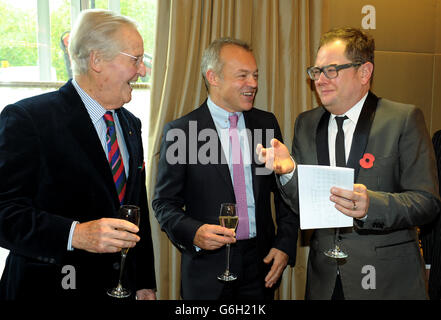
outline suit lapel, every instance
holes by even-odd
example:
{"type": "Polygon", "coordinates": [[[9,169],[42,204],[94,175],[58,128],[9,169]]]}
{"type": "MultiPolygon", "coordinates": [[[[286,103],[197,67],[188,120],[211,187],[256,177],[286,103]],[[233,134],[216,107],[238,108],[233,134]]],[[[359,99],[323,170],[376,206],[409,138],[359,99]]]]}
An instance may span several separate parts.
{"type": "Polygon", "coordinates": [[[60,92],[64,95],[67,102],[66,104],[67,124],[74,138],[78,141],[78,145],[72,147],[80,149],[87,158],[91,167],[95,169],[103,179],[103,184],[110,188],[118,208],[119,204],[118,197],[107,158],[103,149],[95,128],[85,107],[81,99],[73,86],[69,81],[66,85],[60,88],[60,92]]]}
{"type": "MultiPolygon", "coordinates": [[[[260,143],[254,135],[255,129],[254,124],[257,122],[252,120],[253,114],[253,109],[250,110],[243,113],[245,124],[247,131],[248,143],[250,150],[249,158],[251,162],[251,166],[252,178],[253,187],[254,199],[258,199],[259,193],[259,188],[260,183],[258,183],[259,176],[256,173],[257,165],[255,161],[254,154],[254,149],[255,151],[258,143],[260,143]]],[[[266,131],[264,128],[260,128],[263,132],[262,141],[261,143],[264,144],[266,143],[266,137],[265,135],[266,131]]]]}
{"type": "Polygon", "coordinates": [[[133,127],[127,117],[127,114],[121,108],[116,110],[118,117],[119,122],[124,136],[124,139],[129,156],[129,170],[126,189],[126,194],[125,199],[132,199],[131,195],[134,189],[134,184],[136,181],[136,174],[138,170],[138,166],[143,164],[138,163],[138,159],[143,158],[139,156],[140,150],[138,146],[141,145],[140,137],[136,133],[137,131],[133,127]]]}
{"type": "Polygon", "coordinates": [[[330,114],[325,108],[325,111],[321,117],[316,131],[316,140],[317,160],[319,165],[323,165],[330,166],[329,156],[328,133],[328,129],[330,114]]]}
{"type": "MultiPolygon", "coordinates": [[[[372,123],[375,116],[376,106],[377,108],[378,98],[373,93],[369,92],[359,117],[353,137],[349,156],[346,167],[353,168],[354,170],[354,181],[356,181],[360,167],[359,160],[362,158],[366,148],[372,123]]],[[[330,165],[329,160],[328,130],[330,114],[326,109],[320,120],[317,128],[316,137],[317,156],[319,165],[330,165]]]]}
{"type": "Polygon", "coordinates": [[[359,160],[363,157],[368,141],[370,130],[374,119],[378,101],[379,99],[373,93],[369,92],[367,97],[365,101],[356,126],[352,141],[350,154],[348,159],[347,166],[354,169],[354,181],[357,181],[357,179],[360,168],[359,160]]]}
{"type": "MultiPolygon", "coordinates": [[[[219,136],[217,134],[217,139],[218,152],[217,163],[213,165],[226,184],[228,188],[234,197],[234,191],[227,160],[226,159],[219,136]]],[[[217,132],[213,119],[207,105],[206,100],[203,105],[199,108],[200,112],[197,122],[198,128],[198,134],[202,130],[207,128],[213,130],[217,132]]]]}

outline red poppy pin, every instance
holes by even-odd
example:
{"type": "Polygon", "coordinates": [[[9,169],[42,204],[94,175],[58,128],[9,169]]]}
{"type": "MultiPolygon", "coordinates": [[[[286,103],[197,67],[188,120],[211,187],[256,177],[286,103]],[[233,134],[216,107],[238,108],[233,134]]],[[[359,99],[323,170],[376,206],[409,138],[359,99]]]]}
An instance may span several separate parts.
{"type": "Polygon", "coordinates": [[[368,153],[366,153],[363,155],[363,159],[362,157],[359,162],[361,167],[365,168],[366,169],[372,168],[375,160],[375,158],[372,154],[368,153]]]}

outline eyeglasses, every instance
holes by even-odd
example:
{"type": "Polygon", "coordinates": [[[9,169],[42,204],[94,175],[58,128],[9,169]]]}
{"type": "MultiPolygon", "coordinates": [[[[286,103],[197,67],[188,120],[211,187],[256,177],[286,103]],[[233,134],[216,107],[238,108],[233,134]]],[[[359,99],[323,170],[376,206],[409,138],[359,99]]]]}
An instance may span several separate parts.
{"type": "Polygon", "coordinates": [[[138,68],[139,66],[143,61],[143,55],[136,57],[138,56],[134,56],[130,54],[123,52],[119,52],[119,53],[129,57],[136,62],[135,63],[135,64],[138,68]]]}
{"type": "Polygon", "coordinates": [[[327,79],[333,79],[337,77],[338,75],[338,71],[344,69],[361,66],[363,64],[359,62],[357,63],[351,63],[339,65],[335,65],[335,64],[325,66],[321,68],[317,67],[311,67],[307,68],[307,72],[311,80],[317,81],[320,77],[320,74],[323,72],[327,79]]]}

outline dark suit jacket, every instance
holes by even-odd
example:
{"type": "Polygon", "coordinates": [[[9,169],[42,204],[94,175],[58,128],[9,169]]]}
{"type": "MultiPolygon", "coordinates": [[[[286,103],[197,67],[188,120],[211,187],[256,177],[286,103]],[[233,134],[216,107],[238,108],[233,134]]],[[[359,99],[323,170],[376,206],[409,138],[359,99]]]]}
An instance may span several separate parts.
{"type": "MultiPolygon", "coordinates": [[[[426,264],[431,264],[430,275],[428,283],[428,291],[430,299],[435,300],[441,300],[441,215],[439,215],[437,219],[431,223],[421,227],[421,240],[424,257],[426,264]]],[[[438,173],[438,181],[440,184],[441,174],[441,130],[435,133],[432,139],[433,144],[436,157],[438,173]]]]}
{"type": "MultiPolygon", "coordinates": [[[[354,227],[341,229],[342,242],[341,246],[350,256],[346,259],[332,259],[322,253],[333,246],[334,229],[322,229],[314,230],[311,240],[308,267],[306,297],[312,299],[330,299],[334,288],[337,271],[339,267],[345,299],[425,299],[424,265],[419,250],[416,226],[431,221],[436,218],[439,206],[438,187],[433,149],[425,124],[422,112],[416,107],[377,98],[374,94],[369,93],[361,112],[353,139],[347,166],[355,169],[355,183],[363,184],[367,187],[370,200],[367,218],[364,222],[354,219],[354,227]],[[371,168],[360,167],[360,160],[368,153],[374,156],[375,160],[371,168]]],[[[293,149],[293,156],[298,164],[314,164],[329,165],[328,140],[327,136],[329,114],[322,106],[298,115],[295,126],[293,149]]],[[[298,213],[298,202],[297,179],[293,178],[282,188],[284,197],[298,213]]]]}
{"type": "MultiPolygon", "coordinates": [[[[119,203],[110,168],[103,149],[87,111],[70,81],[57,91],[23,100],[8,106],[3,110],[0,119],[0,246],[10,250],[0,284],[0,299],[41,298],[48,299],[70,297],[99,299],[106,297],[106,290],[117,285],[120,254],[94,254],[81,250],[67,251],[68,234],[73,221],[85,222],[106,217],[117,217],[119,203]],[[64,290],[61,282],[74,275],[76,289],[64,290]],[[74,274],[67,269],[63,270],[63,266],[72,266],[76,269],[74,274]]],[[[134,290],[145,288],[155,288],[153,254],[146,194],[140,120],[122,107],[117,112],[130,156],[130,170],[127,183],[126,203],[140,206],[142,210],[140,232],[141,241],[129,252],[125,269],[124,285],[134,290]]]]}
{"type": "MultiPolygon", "coordinates": [[[[235,196],[228,166],[217,134],[211,139],[195,139],[195,134],[208,133],[206,129],[217,132],[206,102],[202,106],[185,116],[169,123],[165,126],[160,154],[158,175],[153,206],[158,221],[171,240],[182,251],[181,268],[181,291],[183,299],[218,299],[224,284],[216,279],[224,271],[226,258],[225,247],[217,250],[196,252],[193,242],[197,229],[204,224],[219,224],[218,217],[221,202],[235,202],[235,196]],[[180,163],[170,165],[166,154],[176,147],[179,140],[185,156],[180,163]],[[209,164],[203,164],[195,160],[198,154],[207,154],[207,143],[214,145],[211,156],[214,160],[209,164]],[[167,141],[167,133],[175,137],[167,141]]],[[[255,201],[257,237],[259,256],[263,259],[272,247],[278,248],[289,255],[289,264],[295,265],[298,219],[281,200],[275,182],[274,175],[267,171],[265,175],[256,175],[256,169],[265,170],[263,166],[255,163],[253,154],[257,143],[262,142],[265,146],[269,140],[264,129],[273,129],[276,138],[281,140],[281,133],[276,119],[273,114],[254,109],[243,113],[247,129],[251,130],[253,138],[250,145],[253,161],[252,165],[253,187],[255,201]],[[274,192],[277,226],[277,236],[275,232],[271,209],[271,192],[274,192]],[[261,131],[263,140],[259,139],[256,129],[261,131]]],[[[231,270],[240,276],[239,268],[241,257],[237,255],[235,245],[232,245],[231,270]]]]}

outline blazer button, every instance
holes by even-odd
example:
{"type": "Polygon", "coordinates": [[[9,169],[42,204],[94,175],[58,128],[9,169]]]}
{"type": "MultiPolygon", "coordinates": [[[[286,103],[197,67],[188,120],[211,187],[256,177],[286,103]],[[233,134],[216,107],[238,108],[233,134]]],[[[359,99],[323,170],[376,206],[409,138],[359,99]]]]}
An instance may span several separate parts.
{"type": "Polygon", "coordinates": [[[119,270],[120,268],[120,263],[116,262],[113,264],[113,269],[115,270],[119,270]]]}

